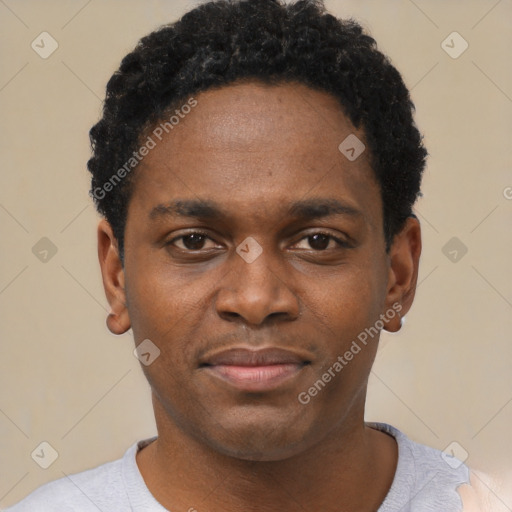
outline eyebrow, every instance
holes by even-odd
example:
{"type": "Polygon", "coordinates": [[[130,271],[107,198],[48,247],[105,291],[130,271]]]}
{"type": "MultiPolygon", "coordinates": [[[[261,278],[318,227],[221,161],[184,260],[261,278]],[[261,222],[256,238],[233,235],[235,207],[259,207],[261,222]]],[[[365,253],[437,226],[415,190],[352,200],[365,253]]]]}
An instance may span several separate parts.
{"type": "MultiPolygon", "coordinates": [[[[202,200],[176,199],[167,204],[162,204],[158,205],[152,209],[149,215],[150,219],[156,219],[162,217],[188,217],[200,220],[216,220],[226,218],[229,216],[216,202],[209,200],[202,200]]],[[[313,199],[301,200],[291,203],[288,212],[292,217],[304,220],[311,220],[340,215],[352,217],[358,217],[362,216],[362,212],[356,208],[339,200],[330,198],[311,198],[313,199]]]]}
{"type": "Polygon", "coordinates": [[[190,217],[200,219],[217,219],[225,216],[221,208],[214,201],[206,200],[191,200],[177,199],[165,205],[161,204],[152,209],[149,216],[152,219],[165,216],[180,217],[190,217]]]}
{"type": "Polygon", "coordinates": [[[312,198],[312,199],[297,201],[291,204],[289,212],[293,217],[298,217],[305,220],[310,220],[339,215],[354,217],[358,217],[362,216],[362,212],[353,206],[336,199],[322,198],[316,199],[312,198]]]}

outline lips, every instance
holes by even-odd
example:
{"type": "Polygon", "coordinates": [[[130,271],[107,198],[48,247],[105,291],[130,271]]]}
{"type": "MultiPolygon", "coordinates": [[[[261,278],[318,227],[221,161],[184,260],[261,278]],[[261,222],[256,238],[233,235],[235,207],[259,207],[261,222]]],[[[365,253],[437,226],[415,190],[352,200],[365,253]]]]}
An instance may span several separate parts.
{"type": "Polygon", "coordinates": [[[245,348],[232,348],[206,357],[202,364],[211,365],[219,365],[242,366],[251,367],[284,364],[300,364],[308,361],[298,354],[294,352],[282,349],[272,348],[253,350],[245,348]]]}
{"type": "Polygon", "coordinates": [[[311,363],[306,354],[301,354],[297,352],[278,348],[268,348],[256,350],[243,347],[230,349],[208,355],[201,361],[200,368],[202,368],[212,376],[221,380],[243,391],[269,391],[282,385],[299,374],[304,367],[311,363]]]}

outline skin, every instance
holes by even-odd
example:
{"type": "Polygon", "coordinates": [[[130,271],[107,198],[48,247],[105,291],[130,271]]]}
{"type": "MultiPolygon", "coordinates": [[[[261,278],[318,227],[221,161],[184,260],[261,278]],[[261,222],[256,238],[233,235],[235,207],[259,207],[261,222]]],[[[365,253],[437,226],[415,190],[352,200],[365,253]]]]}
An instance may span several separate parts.
{"type": "MultiPolygon", "coordinates": [[[[364,132],[354,128],[333,96],[296,83],[271,86],[250,82],[206,91],[197,96],[198,106],[146,156],[137,170],[127,216],[124,267],[120,261],[117,242],[107,221],[103,220],[98,227],[98,251],[106,294],[112,309],[107,326],[118,335],[132,328],[136,343],[149,338],[161,351],[159,358],[143,369],[151,386],[159,439],[137,454],[137,463],[150,492],[168,510],[226,511],[377,510],[391,486],[397,462],[397,446],[393,438],[364,425],[364,409],[369,373],[376,354],[378,337],[373,338],[306,406],[297,400],[298,393],[308,390],[365,329],[398,302],[405,316],[413,301],[421,249],[420,225],[410,217],[386,254],[380,190],[370,166],[368,150],[351,163],[337,148],[350,133],[365,141],[364,132]],[[255,348],[278,347],[299,353],[310,362],[293,377],[274,389],[259,393],[238,390],[200,367],[201,357],[216,350],[238,346],[255,348]],[[296,201],[338,200],[358,213],[331,214],[320,218],[299,218],[289,207],[296,201]],[[224,215],[218,218],[179,216],[164,208],[176,200],[213,200],[224,215]],[[235,250],[248,237],[254,237],[264,252],[249,264],[235,250]],[[198,230],[208,236],[190,239],[190,233],[198,230]]],[[[397,331],[401,323],[398,315],[385,324],[388,331],[397,331]]]]}

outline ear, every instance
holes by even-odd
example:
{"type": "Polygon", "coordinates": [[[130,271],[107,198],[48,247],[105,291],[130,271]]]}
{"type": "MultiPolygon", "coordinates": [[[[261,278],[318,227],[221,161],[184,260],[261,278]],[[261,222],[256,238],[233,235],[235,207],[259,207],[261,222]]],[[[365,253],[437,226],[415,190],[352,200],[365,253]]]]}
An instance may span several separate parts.
{"type": "Polygon", "coordinates": [[[387,311],[391,308],[399,313],[387,321],[385,329],[391,332],[397,332],[401,326],[401,319],[409,310],[413,302],[417,285],[419,262],[421,251],[421,230],[419,222],[415,215],[407,218],[404,227],[394,238],[389,253],[389,270],[386,301],[387,311]]]}
{"type": "Polygon", "coordinates": [[[131,326],[126,303],[124,271],[122,263],[119,255],[118,244],[110,224],[103,218],[98,225],[98,256],[101,269],[103,284],[107,299],[111,308],[111,312],[107,319],[107,326],[113,334],[122,334],[129,330],[131,326]]]}

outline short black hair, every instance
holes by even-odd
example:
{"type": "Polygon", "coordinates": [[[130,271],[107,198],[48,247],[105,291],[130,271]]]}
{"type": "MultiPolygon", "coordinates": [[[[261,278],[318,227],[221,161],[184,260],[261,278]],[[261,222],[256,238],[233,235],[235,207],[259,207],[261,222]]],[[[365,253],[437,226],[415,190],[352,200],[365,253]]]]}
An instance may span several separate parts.
{"type": "Polygon", "coordinates": [[[199,5],[176,22],[162,27],[141,39],[133,51],[124,57],[119,68],[108,81],[102,119],[89,131],[93,153],[87,165],[92,177],[91,192],[98,210],[111,225],[123,259],[124,233],[129,202],[133,187],[133,173],[127,173],[137,162],[132,158],[146,132],[193,95],[206,90],[246,81],[259,81],[267,84],[298,83],[329,93],[339,100],[341,108],[356,128],[362,126],[370,152],[371,165],[381,189],[386,250],[403,226],[420,192],[421,179],[427,153],[413,118],[414,106],[400,74],[387,57],[378,50],[375,40],[353,19],[341,20],[328,13],[322,0],[301,0],[291,3],[280,0],[214,0],[199,5]]]}

